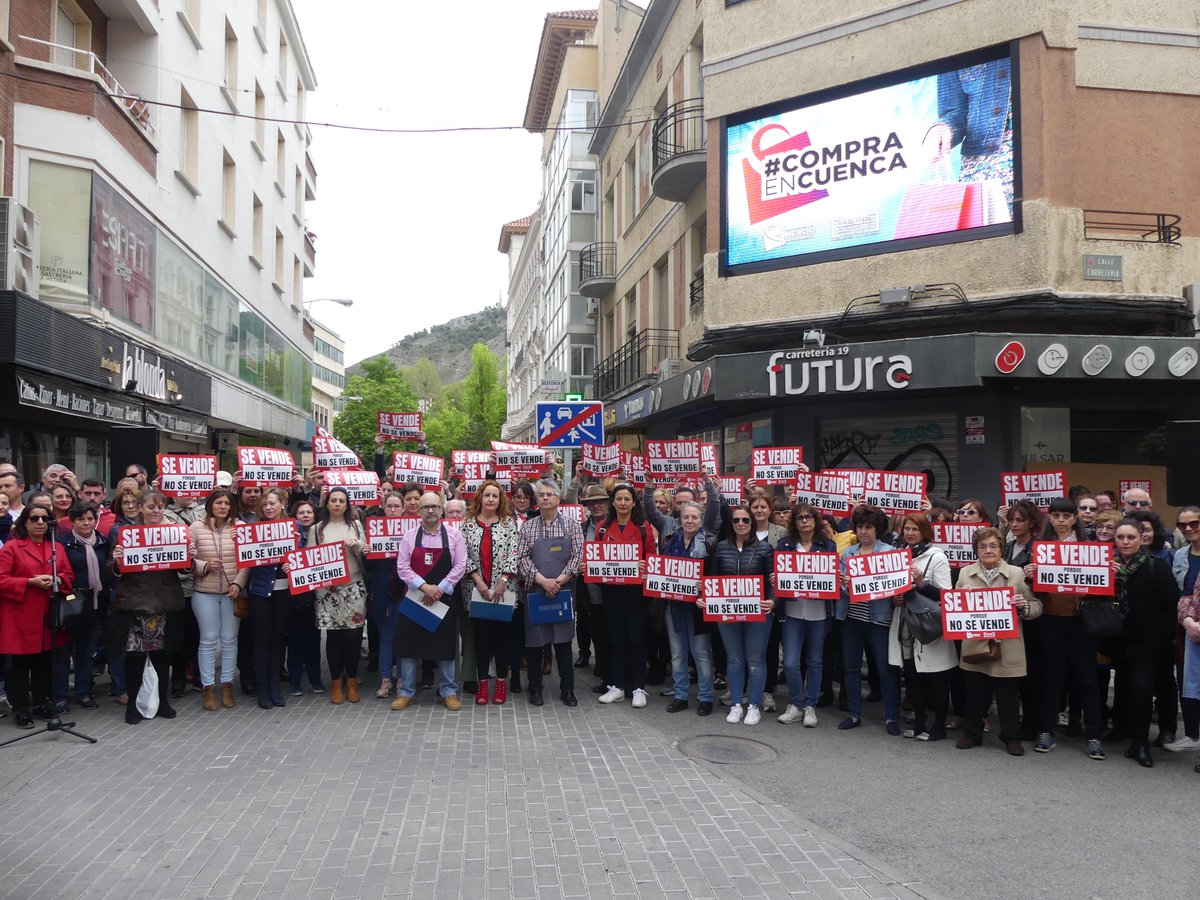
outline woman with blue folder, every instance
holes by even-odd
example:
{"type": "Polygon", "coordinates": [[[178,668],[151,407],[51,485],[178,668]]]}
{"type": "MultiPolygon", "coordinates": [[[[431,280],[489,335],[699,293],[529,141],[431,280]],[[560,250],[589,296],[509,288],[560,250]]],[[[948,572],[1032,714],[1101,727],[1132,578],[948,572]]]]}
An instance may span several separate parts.
{"type": "Polygon", "coordinates": [[[467,576],[472,582],[465,594],[475,641],[474,646],[477,676],[476,705],[486,705],[489,701],[489,668],[495,659],[495,688],[489,702],[500,704],[507,702],[508,644],[515,604],[511,603],[516,579],[516,555],[519,527],[511,511],[504,489],[495,480],[485,480],[472,499],[462,530],[467,550],[467,576]]]}
{"type": "MultiPolygon", "coordinates": [[[[553,643],[560,676],[561,701],[570,708],[578,705],[574,690],[574,671],[571,658],[574,633],[574,615],[569,586],[574,582],[581,566],[583,545],[582,531],[577,518],[559,513],[560,489],[556,481],[544,478],[534,487],[539,514],[532,516],[522,525],[517,554],[517,573],[524,589],[526,616],[526,653],[531,661],[539,658],[543,645],[553,643]]],[[[529,685],[529,703],[534,706],[544,706],[541,669],[531,663],[528,669],[529,685]]]]}

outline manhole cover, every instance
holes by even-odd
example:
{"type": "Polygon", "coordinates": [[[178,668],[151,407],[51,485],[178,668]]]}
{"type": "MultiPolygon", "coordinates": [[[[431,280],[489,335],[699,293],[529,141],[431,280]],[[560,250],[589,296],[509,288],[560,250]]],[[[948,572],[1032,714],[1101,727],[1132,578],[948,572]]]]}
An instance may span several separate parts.
{"type": "Polygon", "coordinates": [[[678,746],[686,757],[722,764],[759,764],[773,761],[777,756],[775,749],[765,743],[748,738],[713,735],[701,735],[680,740],[678,746]]]}

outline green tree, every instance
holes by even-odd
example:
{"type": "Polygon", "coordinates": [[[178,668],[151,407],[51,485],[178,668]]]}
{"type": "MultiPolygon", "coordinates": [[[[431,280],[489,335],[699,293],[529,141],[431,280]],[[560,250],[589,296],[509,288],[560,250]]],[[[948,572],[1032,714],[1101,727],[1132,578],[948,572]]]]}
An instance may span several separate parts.
{"type": "MultiPolygon", "coordinates": [[[[378,431],[378,412],[412,412],[418,409],[417,397],[402,374],[388,357],[380,356],[363,363],[361,372],[348,378],[343,394],[347,399],[342,412],[333,421],[333,433],[359,454],[366,469],[372,468],[375,449],[374,439],[378,431]]],[[[389,442],[384,449],[386,459],[393,450],[413,449],[413,445],[389,442]]]]}
{"type": "Polygon", "coordinates": [[[488,448],[492,440],[498,440],[506,415],[506,389],[500,374],[501,360],[483,343],[475,343],[472,349],[472,368],[462,383],[462,409],[467,418],[466,448],[488,448]]]}
{"type": "Polygon", "coordinates": [[[440,398],[443,391],[443,383],[439,372],[435,364],[427,357],[421,357],[414,365],[403,368],[401,372],[419,400],[425,401],[429,407],[440,398]]]}

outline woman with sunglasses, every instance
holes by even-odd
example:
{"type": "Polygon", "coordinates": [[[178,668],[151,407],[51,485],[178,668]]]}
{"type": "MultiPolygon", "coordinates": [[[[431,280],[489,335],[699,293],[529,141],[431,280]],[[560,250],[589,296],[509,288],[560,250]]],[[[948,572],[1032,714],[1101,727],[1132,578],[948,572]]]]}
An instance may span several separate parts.
{"type": "MultiPolygon", "coordinates": [[[[780,723],[789,724],[799,721],[808,729],[818,725],[816,712],[824,670],[824,643],[832,612],[830,602],[822,600],[785,600],[782,627],[783,666],[786,677],[789,701],[784,713],[777,718],[780,723]],[[807,676],[807,690],[804,680],[807,676]]],[[[777,552],[836,553],[836,545],[825,536],[825,520],[821,513],[807,503],[800,502],[791,510],[787,535],[777,545],[777,552]]]]}
{"type": "Polygon", "coordinates": [[[902,733],[897,720],[899,712],[899,686],[898,671],[888,663],[888,635],[893,613],[891,598],[850,603],[847,560],[854,555],[888,551],[896,548],[880,539],[888,524],[888,517],[876,507],[860,503],[853,511],[851,519],[858,543],[843,552],[840,567],[842,592],[835,609],[835,616],[842,624],[844,668],[843,688],[847,697],[849,714],[838,726],[839,730],[848,730],[861,726],[861,666],[864,648],[874,661],[879,674],[884,706],[885,728],[890,735],[898,736],[902,733]]]}
{"type": "MultiPolygon", "coordinates": [[[[143,718],[136,706],[136,697],[141,687],[147,662],[152,665],[158,678],[159,698],[157,717],[174,719],[177,712],[169,705],[170,683],[168,670],[171,655],[182,642],[182,614],[187,604],[177,571],[129,572],[122,571],[123,553],[119,531],[127,526],[118,526],[109,566],[119,578],[113,602],[114,613],[109,626],[109,646],[125,650],[125,684],[130,695],[125,712],[126,724],[137,724],[143,718]]],[[[138,525],[164,525],[167,500],[160,492],[149,490],[140,495],[138,525]]],[[[196,547],[189,534],[188,558],[194,560],[196,547]]]]}
{"type": "Polygon", "coordinates": [[[33,729],[34,702],[48,716],[54,712],[43,705],[53,702],[52,660],[55,649],[66,645],[67,633],[50,627],[47,619],[57,576],[57,590],[69,594],[74,583],[72,567],[65,551],[55,547],[54,529],[56,521],[51,503],[31,501],[23,509],[13,526],[9,541],[0,550],[0,654],[10,654],[10,669],[7,683],[8,701],[14,712],[14,724],[21,729],[33,729]]]}
{"type": "MultiPolygon", "coordinates": [[[[1001,558],[1005,563],[1023,570],[1032,560],[1032,549],[1035,538],[1043,529],[1043,518],[1039,509],[1028,500],[1020,500],[1008,507],[1001,507],[1001,521],[1006,538],[1001,558]]],[[[1040,619],[1032,618],[1024,623],[1022,636],[1027,674],[1020,682],[1021,736],[1023,740],[1036,741],[1039,732],[1041,692],[1040,670],[1038,666],[1040,657],[1040,619]]]]}
{"type": "MultiPolygon", "coordinates": [[[[1105,760],[1105,754],[1101,741],[1103,726],[1096,667],[1097,646],[1095,641],[1085,630],[1078,610],[1082,596],[1074,593],[1039,593],[1038,598],[1042,601],[1041,647],[1042,693],[1039,734],[1034,750],[1046,754],[1056,748],[1055,733],[1063,690],[1069,676],[1078,691],[1087,741],[1087,754],[1093,760],[1105,760]]],[[[1051,502],[1041,540],[1062,542],[1081,541],[1085,538],[1075,502],[1067,498],[1054,498],[1051,502]]],[[[1027,583],[1036,581],[1036,563],[1031,563],[1024,568],[1027,583]]]]}
{"type": "MultiPolygon", "coordinates": [[[[609,629],[612,682],[598,702],[609,704],[622,701],[628,693],[632,694],[633,708],[646,707],[648,606],[641,585],[614,585],[602,584],[600,588],[609,629]]],[[[641,561],[639,565],[644,579],[646,557],[657,552],[657,541],[633,486],[626,482],[615,485],[611,495],[609,516],[597,531],[596,540],[600,542],[633,543],[639,545],[641,561]]]]}
{"type": "Polygon", "coordinates": [[[959,506],[956,512],[956,520],[958,523],[992,525],[991,517],[983,503],[976,498],[969,498],[960,502],[959,506]]]}
{"type": "MultiPolygon", "coordinates": [[[[719,576],[762,575],[764,594],[760,601],[765,620],[760,622],[720,623],[719,630],[727,656],[727,675],[732,705],[726,721],[731,724],[757,725],[761,720],[763,695],[767,677],[766,666],[766,650],[774,616],[774,605],[771,577],[773,570],[773,550],[770,544],[756,537],[752,513],[736,506],[730,513],[731,536],[717,545],[710,574],[719,576]]],[[[696,604],[703,607],[704,602],[702,597],[696,604]]]]}
{"type": "Polygon", "coordinates": [[[1080,520],[1085,534],[1088,540],[1095,540],[1095,520],[1100,508],[1096,497],[1086,492],[1075,497],[1080,520]]]}

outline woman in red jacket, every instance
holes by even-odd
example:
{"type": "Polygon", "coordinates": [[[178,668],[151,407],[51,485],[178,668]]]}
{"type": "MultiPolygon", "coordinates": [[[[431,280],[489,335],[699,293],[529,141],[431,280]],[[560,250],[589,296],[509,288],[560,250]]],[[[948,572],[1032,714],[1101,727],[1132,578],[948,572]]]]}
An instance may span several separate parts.
{"type": "Polygon", "coordinates": [[[0,654],[12,654],[8,685],[8,696],[18,728],[33,728],[31,693],[47,716],[53,712],[52,701],[52,658],[54,648],[65,645],[67,634],[50,626],[49,609],[54,583],[52,572],[57,572],[59,590],[68,594],[73,584],[73,573],[65,552],[56,546],[53,532],[54,512],[49,501],[37,500],[25,507],[13,527],[14,538],[0,548],[0,654]]]}

